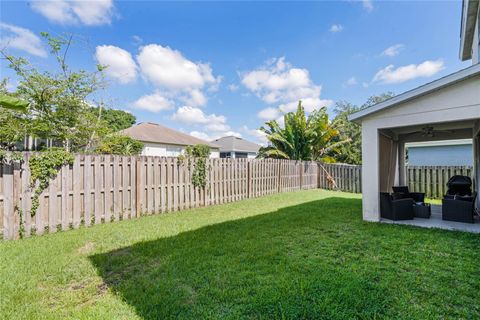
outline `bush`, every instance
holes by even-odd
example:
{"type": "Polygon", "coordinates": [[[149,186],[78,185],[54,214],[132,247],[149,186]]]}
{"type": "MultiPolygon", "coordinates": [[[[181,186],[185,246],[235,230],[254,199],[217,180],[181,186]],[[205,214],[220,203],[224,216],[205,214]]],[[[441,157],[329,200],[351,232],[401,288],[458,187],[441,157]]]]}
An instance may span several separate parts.
{"type": "Polygon", "coordinates": [[[100,144],[95,150],[96,153],[105,154],[109,154],[131,156],[140,154],[143,149],[144,145],[143,143],[132,138],[128,136],[116,134],[108,136],[103,139],[100,144]]]}

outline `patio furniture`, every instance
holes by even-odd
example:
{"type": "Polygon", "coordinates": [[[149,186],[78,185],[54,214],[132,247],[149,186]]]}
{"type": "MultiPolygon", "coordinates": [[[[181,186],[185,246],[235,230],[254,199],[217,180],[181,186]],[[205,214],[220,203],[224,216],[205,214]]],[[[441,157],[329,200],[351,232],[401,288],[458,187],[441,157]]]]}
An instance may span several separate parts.
{"type": "Polygon", "coordinates": [[[391,194],[384,192],[380,192],[380,214],[382,218],[393,220],[410,220],[414,218],[414,209],[413,211],[414,200],[411,198],[397,198],[397,194],[391,194]]]}
{"type": "Polygon", "coordinates": [[[422,204],[415,203],[413,207],[414,215],[416,217],[420,218],[429,219],[431,216],[431,208],[430,204],[426,203],[420,203],[422,204]]]}
{"type": "Polygon", "coordinates": [[[408,186],[393,186],[392,188],[394,193],[396,193],[401,194],[403,198],[411,198],[417,203],[424,203],[425,197],[425,193],[415,192],[410,192],[408,186]]]}
{"type": "Polygon", "coordinates": [[[472,182],[471,178],[467,176],[456,175],[451,177],[447,183],[448,190],[442,201],[442,219],[444,220],[469,223],[474,223],[474,212],[476,195],[472,193],[472,182]]]}

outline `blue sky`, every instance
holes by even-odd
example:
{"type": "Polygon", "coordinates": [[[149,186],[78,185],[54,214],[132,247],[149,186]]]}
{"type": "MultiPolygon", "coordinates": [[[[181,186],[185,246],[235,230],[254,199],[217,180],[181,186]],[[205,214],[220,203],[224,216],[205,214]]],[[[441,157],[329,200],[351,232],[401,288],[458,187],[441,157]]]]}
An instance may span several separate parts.
{"type": "MultiPolygon", "coordinates": [[[[325,105],[332,108],[335,101],[344,100],[361,105],[370,95],[391,91],[399,93],[468,66],[468,62],[459,62],[458,55],[461,1],[418,1],[388,2],[384,1],[252,2],[207,2],[117,1],[102,0],[87,3],[78,1],[40,2],[1,1],[0,45],[9,52],[27,57],[41,68],[47,69],[53,65],[37,35],[43,30],[55,35],[67,32],[75,34],[76,41],[68,59],[73,67],[92,70],[97,62],[111,66],[107,70],[110,87],[100,96],[112,107],[130,111],[141,121],[157,122],[206,139],[233,133],[255,141],[263,139],[256,130],[266,120],[280,117],[282,113],[292,110],[299,99],[304,99],[307,111],[325,105]]],[[[11,86],[15,86],[15,79],[2,61],[1,77],[10,77],[11,86]]]]}

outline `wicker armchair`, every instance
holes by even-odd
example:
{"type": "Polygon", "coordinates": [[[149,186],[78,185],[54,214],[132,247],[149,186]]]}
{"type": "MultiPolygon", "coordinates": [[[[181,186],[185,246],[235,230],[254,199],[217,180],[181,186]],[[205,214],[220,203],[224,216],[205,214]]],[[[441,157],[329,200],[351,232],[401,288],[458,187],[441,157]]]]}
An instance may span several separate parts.
{"type": "Polygon", "coordinates": [[[417,203],[424,203],[425,199],[425,193],[415,192],[410,192],[408,186],[396,186],[392,187],[394,193],[399,194],[400,194],[402,198],[411,198],[417,203]]]}
{"type": "Polygon", "coordinates": [[[414,208],[413,210],[414,200],[411,198],[396,198],[395,194],[391,194],[383,192],[380,195],[380,209],[381,217],[386,219],[393,220],[410,220],[414,218],[414,208]]]}

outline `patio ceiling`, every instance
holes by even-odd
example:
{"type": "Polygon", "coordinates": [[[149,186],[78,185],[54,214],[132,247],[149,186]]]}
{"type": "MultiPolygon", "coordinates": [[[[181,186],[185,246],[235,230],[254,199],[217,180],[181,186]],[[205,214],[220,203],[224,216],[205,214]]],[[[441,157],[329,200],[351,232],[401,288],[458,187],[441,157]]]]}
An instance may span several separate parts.
{"type": "Polygon", "coordinates": [[[480,116],[479,119],[474,119],[461,121],[434,123],[426,123],[419,125],[407,126],[381,129],[382,132],[401,142],[410,142],[433,141],[446,140],[465,139],[469,139],[473,138],[475,134],[474,129],[480,121],[480,116]]]}

